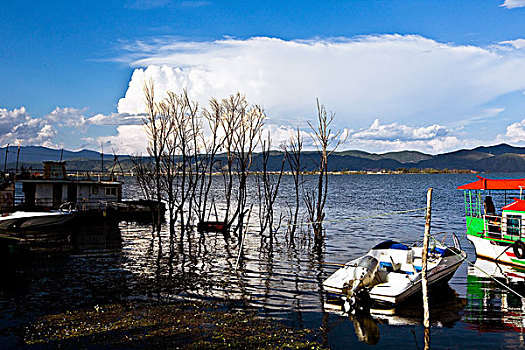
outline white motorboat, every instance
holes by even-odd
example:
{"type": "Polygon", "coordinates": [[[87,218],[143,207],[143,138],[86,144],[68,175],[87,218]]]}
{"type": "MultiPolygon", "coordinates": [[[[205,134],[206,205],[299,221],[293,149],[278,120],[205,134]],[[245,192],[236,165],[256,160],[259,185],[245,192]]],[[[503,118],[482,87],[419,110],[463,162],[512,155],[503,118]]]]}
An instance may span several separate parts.
{"type": "Polygon", "coordinates": [[[10,213],[2,213],[0,216],[0,230],[10,230],[27,229],[47,227],[65,224],[73,218],[75,211],[73,210],[54,210],[50,211],[38,211],[34,212],[22,211],[18,211],[10,213]]]}
{"type": "MultiPolygon", "coordinates": [[[[422,256],[423,248],[419,246],[410,246],[389,240],[376,245],[365,255],[349,262],[339,269],[323,282],[323,289],[329,293],[343,296],[349,304],[344,309],[352,309],[359,300],[364,291],[373,303],[373,301],[390,305],[399,303],[421,290],[422,266],[422,256]]],[[[448,247],[432,237],[429,249],[427,264],[427,276],[429,286],[440,283],[445,283],[450,279],[466,257],[466,253],[462,251],[457,239],[453,234],[454,242],[454,247],[448,247]]]]}

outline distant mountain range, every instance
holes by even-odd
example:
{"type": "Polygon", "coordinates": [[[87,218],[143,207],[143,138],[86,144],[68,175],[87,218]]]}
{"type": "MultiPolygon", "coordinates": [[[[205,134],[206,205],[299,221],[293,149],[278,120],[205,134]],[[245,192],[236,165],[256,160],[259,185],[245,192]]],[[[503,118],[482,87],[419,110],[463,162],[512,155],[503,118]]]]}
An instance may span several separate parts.
{"type": "MultiPolygon", "coordinates": [[[[480,172],[525,172],[525,147],[516,147],[504,144],[494,146],[480,147],[470,150],[461,150],[435,155],[426,154],[421,152],[411,151],[390,152],[381,154],[370,153],[362,151],[347,151],[335,152],[330,156],[328,164],[330,171],[348,170],[353,171],[368,171],[408,169],[469,170],[480,172]]],[[[319,154],[315,152],[303,152],[302,157],[305,170],[315,170],[319,161],[319,154]]],[[[271,170],[278,170],[282,161],[282,153],[273,152],[269,161],[271,170]]],[[[254,161],[254,169],[260,169],[260,156],[255,156],[254,161]]]]}
{"type": "MultiPolygon", "coordinates": [[[[330,171],[348,170],[353,171],[369,171],[406,169],[471,170],[481,172],[525,172],[525,147],[516,147],[505,144],[495,145],[496,146],[480,147],[469,150],[460,150],[436,155],[432,155],[414,151],[391,152],[380,154],[354,150],[335,152],[331,155],[328,162],[330,171]]],[[[42,169],[42,161],[51,160],[66,160],[68,170],[91,171],[100,171],[102,166],[102,158],[100,153],[90,150],[74,151],[59,150],[35,146],[21,147],[18,160],[19,166],[36,169],[42,169]]],[[[118,164],[114,155],[104,154],[104,171],[114,168],[119,171],[121,166],[125,172],[132,168],[132,163],[129,155],[118,155],[118,164]]],[[[4,160],[8,169],[16,168],[17,146],[10,146],[7,155],[7,164],[5,160],[6,148],[0,148],[0,160],[4,160]]],[[[319,153],[310,151],[302,154],[304,170],[311,171],[316,169],[319,159],[319,153]]],[[[273,170],[278,170],[282,162],[283,152],[273,151],[270,156],[268,169],[273,170]]],[[[255,154],[253,160],[252,170],[261,170],[261,154],[255,154]]],[[[4,164],[0,163],[1,171],[4,164]]]]}

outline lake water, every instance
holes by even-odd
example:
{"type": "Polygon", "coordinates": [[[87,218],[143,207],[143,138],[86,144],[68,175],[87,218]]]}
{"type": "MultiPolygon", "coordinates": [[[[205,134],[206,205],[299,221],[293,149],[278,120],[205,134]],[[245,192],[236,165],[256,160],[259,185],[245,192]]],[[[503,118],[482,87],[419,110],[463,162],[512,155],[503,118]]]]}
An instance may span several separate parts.
{"type": "MultiPolygon", "coordinates": [[[[329,309],[321,284],[337,267],[326,263],[344,263],[363,254],[382,240],[391,239],[409,243],[421,240],[424,228],[424,211],[396,212],[426,207],[426,190],[433,186],[432,219],[432,233],[446,232],[458,235],[471,263],[476,260],[473,246],[465,238],[463,194],[455,188],[461,184],[475,180],[475,176],[468,174],[406,174],[402,175],[331,175],[329,182],[329,194],[326,206],[326,236],[321,255],[313,252],[311,234],[306,226],[299,228],[292,245],[282,226],[274,237],[259,234],[255,223],[251,225],[245,238],[243,253],[236,268],[239,252],[238,239],[217,233],[187,233],[170,251],[167,232],[163,229],[161,242],[152,239],[150,226],[123,222],[117,227],[102,226],[46,233],[46,237],[31,236],[16,247],[3,247],[0,295],[0,343],[7,347],[16,347],[20,339],[8,330],[31,322],[40,316],[122,301],[150,299],[165,302],[178,298],[221,299],[233,301],[232,308],[254,308],[263,317],[276,318],[293,327],[322,328],[320,342],[332,348],[423,348],[422,308],[418,298],[397,309],[394,315],[378,316],[365,320],[353,320],[329,309]]],[[[501,286],[480,271],[497,270],[492,263],[478,261],[475,266],[464,263],[447,286],[431,294],[431,348],[522,348],[525,344],[525,301],[501,286]]],[[[274,209],[277,216],[288,212],[287,201],[292,201],[294,194],[290,177],[284,177],[279,199],[274,209]]],[[[130,199],[137,193],[133,182],[127,181],[123,195],[130,199]]],[[[499,271],[501,276],[509,273],[518,279],[522,271],[499,271]]],[[[489,177],[525,177],[524,174],[502,174],[489,177]]],[[[519,293],[524,294],[525,288],[520,284],[511,286],[519,293]]],[[[316,177],[306,176],[306,186],[315,182],[316,177]]],[[[252,210],[252,219],[257,216],[257,209],[252,210]]]]}

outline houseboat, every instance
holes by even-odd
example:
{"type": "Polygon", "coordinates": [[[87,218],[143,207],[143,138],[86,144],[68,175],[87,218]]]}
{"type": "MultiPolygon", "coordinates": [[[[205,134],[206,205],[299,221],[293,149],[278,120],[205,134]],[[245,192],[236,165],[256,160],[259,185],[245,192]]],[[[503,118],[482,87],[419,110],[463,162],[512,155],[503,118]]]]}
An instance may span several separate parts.
{"type": "Polygon", "coordinates": [[[525,201],[522,196],[525,188],[525,179],[489,179],[478,176],[479,180],[456,187],[464,192],[467,233],[467,238],[474,244],[477,256],[491,260],[515,266],[525,266],[525,201]]]}
{"type": "Polygon", "coordinates": [[[99,211],[104,210],[109,202],[122,202],[122,183],[112,178],[107,179],[91,178],[87,175],[83,178],[72,178],[67,175],[65,161],[45,161],[43,174],[29,174],[29,176],[21,176],[16,178],[15,185],[21,184],[22,191],[22,195],[15,198],[16,204],[26,209],[45,209],[58,208],[68,202],[78,210],[85,211],[99,211]]]}
{"type": "MultiPolygon", "coordinates": [[[[144,200],[122,201],[122,182],[112,175],[105,177],[98,175],[68,176],[65,161],[44,161],[43,166],[43,172],[23,172],[14,176],[6,177],[0,186],[0,208],[8,227],[24,227],[17,218],[15,226],[7,221],[9,216],[13,219],[19,217],[38,217],[39,223],[47,212],[49,219],[54,218],[58,221],[58,212],[65,218],[64,213],[73,213],[76,221],[82,221],[86,223],[100,223],[102,219],[113,221],[127,220],[138,221],[151,221],[158,217],[158,210],[162,210],[161,217],[163,217],[165,209],[163,205],[158,205],[154,202],[144,200]]],[[[29,225],[32,221],[24,220],[24,225],[29,225]]]]}

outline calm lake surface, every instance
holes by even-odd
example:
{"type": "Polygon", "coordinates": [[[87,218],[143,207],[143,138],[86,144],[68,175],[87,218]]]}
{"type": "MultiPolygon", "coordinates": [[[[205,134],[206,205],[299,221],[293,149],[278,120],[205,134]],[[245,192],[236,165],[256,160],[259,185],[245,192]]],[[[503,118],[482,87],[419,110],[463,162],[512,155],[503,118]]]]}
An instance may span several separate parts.
{"type": "MultiPolygon", "coordinates": [[[[465,238],[463,193],[456,190],[457,185],[476,180],[473,174],[405,174],[401,175],[331,175],[329,182],[329,194],[326,206],[326,239],[321,257],[314,252],[308,227],[298,228],[293,245],[286,235],[286,227],[282,226],[274,237],[259,234],[254,219],[245,238],[243,253],[236,268],[239,252],[239,239],[216,233],[190,233],[183,236],[183,244],[169,250],[168,232],[163,231],[161,242],[152,239],[150,226],[123,222],[117,227],[101,226],[82,228],[32,235],[17,246],[3,247],[0,289],[0,348],[18,347],[20,339],[9,330],[29,323],[41,316],[116,302],[147,299],[162,302],[184,298],[232,300],[232,308],[253,308],[263,317],[275,318],[293,327],[322,328],[320,342],[334,349],[353,348],[423,348],[422,306],[419,297],[396,309],[394,315],[375,316],[366,320],[354,320],[331,311],[321,287],[322,282],[338,267],[319,262],[344,263],[363,254],[380,241],[391,239],[409,243],[423,239],[424,210],[396,214],[392,212],[426,207],[426,190],[433,186],[432,219],[432,233],[446,232],[458,235],[470,262],[476,262],[474,248],[465,238]]],[[[477,261],[475,267],[464,262],[447,286],[431,293],[431,347],[459,349],[472,348],[521,348],[525,346],[525,301],[507,290],[485,275],[481,270],[519,278],[525,271],[502,271],[489,262],[477,261]]],[[[277,217],[288,212],[287,201],[293,202],[294,196],[291,177],[284,177],[279,201],[274,209],[277,217]]],[[[130,179],[124,186],[124,197],[133,199],[138,191],[130,179]]],[[[494,178],[525,177],[525,174],[490,174],[494,178]]],[[[512,285],[522,296],[525,291],[522,284],[512,285]]],[[[304,177],[307,184],[315,181],[315,177],[304,177]]],[[[257,217],[257,210],[253,209],[252,218],[257,217]]]]}

